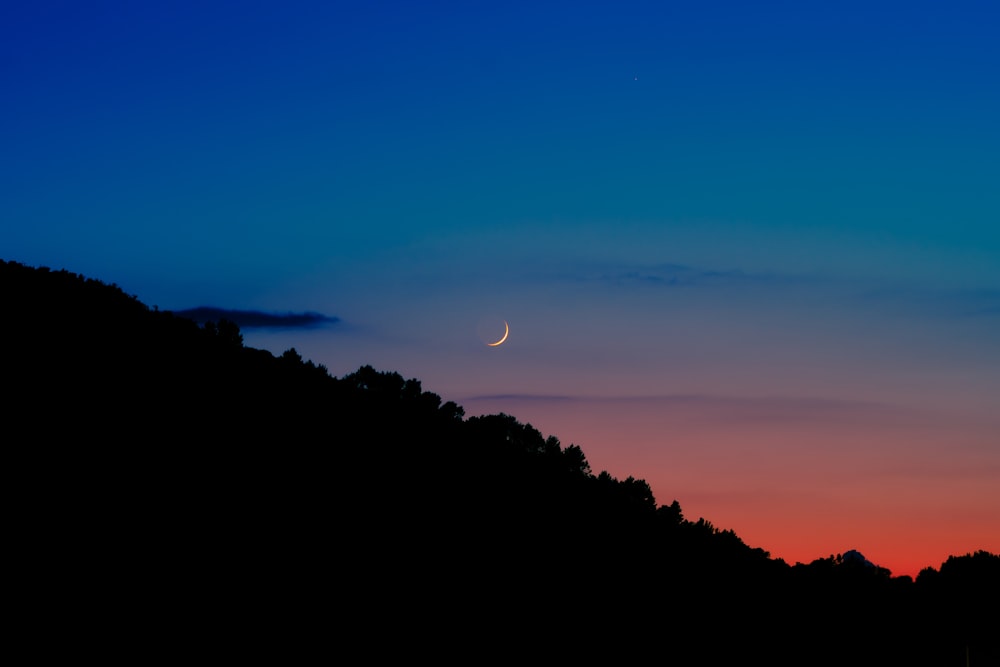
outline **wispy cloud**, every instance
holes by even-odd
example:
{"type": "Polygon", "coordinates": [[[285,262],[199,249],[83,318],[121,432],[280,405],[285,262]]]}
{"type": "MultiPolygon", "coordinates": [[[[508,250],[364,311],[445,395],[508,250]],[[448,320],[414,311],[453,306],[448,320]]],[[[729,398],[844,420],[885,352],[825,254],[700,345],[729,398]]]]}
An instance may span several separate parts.
{"type": "Polygon", "coordinates": [[[658,264],[638,265],[625,263],[598,267],[579,267],[565,274],[562,278],[583,282],[596,282],[619,288],[712,288],[730,290],[749,288],[780,289],[806,289],[809,294],[841,299],[846,303],[874,305],[884,312],[909,312],[948,318],[994,318],[1000,315],[1000,289],[949,287],[890,278],[868,278],[774,271],[754,271],[737,268],[713,268],[666,262],[658,264]]]}
{"type": "Polygon", "coordinates": [[[223,319],[233,322],[242,328],[268,328],[272,329],[305,328],[314,328],[337,323],[341,319],[313,312],[293,313],[271,313],[253,310],[236,310],[205,306],[177,311],[173,311],[175,315],[191,319],[199,323],[203,323],[211,321],[216,322],[223,319]]]}
{"type": "Polygon", "coordinates": [[[663,263],[649,266],[608,268],[592,276],[597,280],[611,284],[620,285],[632,284],[667,287],[690,287],[751,285],[780,283],[785,284],[798,284],[807,279],[789,274],[765,273],[755,273],[737,269],[717,270],[672,263],[663,263]]]}
{"type": "Polygon", "coordinates": [[[1000,317],[1000,290],[967,290],[962,293],[961,305],[963,308],[963,314],[968,317],[1000,317]]]}
{"type": "Polygon", "coordinates": [[[608,262],[578,261],[559,266],[549,267],[540,271],[535,268],[524,271],[526,275],[545,282],[598,283],[619,287],[679,288],[762,285],[798,285],[817,281],[817,277],[790,273],[751,271],[735,268],[719,269],[669,262],[642,264],[630,262],[608,262]]]}
{"type": "Polygon", "coordinates": [[[860,301],[883,306],[894,304],[926,313],[936,314],[940,316],[961,318],[994,317],[1000,314],[1000,290],[983,288],[941,288],[931,285],[922,285],[886,283],[858,291],[858,297],[860,301]]]}
{"type": "Polygon", "coordinates": [[[592,396],[565,394],[521,394],[512,393],[469,396],[459,402],[466,407],[508,405],[513,407],[527,405],[578,405],[582,407],[595,404],[615,405],[625,408],[654,408],[661,414],[678,413],[693,417],[702,417],[729,422],[814,421],[849,418],[855,420],[887,419],[912,421],[927,418],[927,412],[885,402],[818,397],[765,396],[761,397],[702,394],[641,395],[629,396],[592,396]]]}

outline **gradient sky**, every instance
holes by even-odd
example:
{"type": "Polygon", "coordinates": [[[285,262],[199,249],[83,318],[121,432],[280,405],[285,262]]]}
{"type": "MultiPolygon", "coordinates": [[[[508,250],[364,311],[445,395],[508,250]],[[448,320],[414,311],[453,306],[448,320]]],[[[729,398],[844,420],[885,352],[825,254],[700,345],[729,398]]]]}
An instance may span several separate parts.
{"type": "Polygon", "coordinates": [[[583,450],[594,470],[649,481],[659,504],[679,501],[688,519],[702,517],[793,564],[854,549],[900,576],[977,549],[1000,553],[1000,55],[1000,7],[994,2],[280,2],[40,2],[0,9],[0,258],[65,269],[116,284],[151,306],[172,310],[204,306],[280,313],[312,311],[340,319],[310,329],[244,329],[245,343],[279,353],[291,347],[340,376],[365,364],[400,373],[474,414],[505,412],[583,450]],[[483,342],[499,319],[510,323],[509,341],[494,349],[483,342]]]}

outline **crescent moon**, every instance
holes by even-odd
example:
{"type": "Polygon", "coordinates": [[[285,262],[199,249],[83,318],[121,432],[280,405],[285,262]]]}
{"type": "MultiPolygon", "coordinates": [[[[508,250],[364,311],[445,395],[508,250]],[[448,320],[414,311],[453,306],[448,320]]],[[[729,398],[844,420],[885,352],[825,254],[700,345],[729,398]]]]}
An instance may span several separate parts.
{"type": "Polygon", "coordinates": [[[505,342],[509,334],[509,324],[504,320],[505,328],[505,333],[498,341],[486,344],[489,346],[498,346],[505,342]]]}

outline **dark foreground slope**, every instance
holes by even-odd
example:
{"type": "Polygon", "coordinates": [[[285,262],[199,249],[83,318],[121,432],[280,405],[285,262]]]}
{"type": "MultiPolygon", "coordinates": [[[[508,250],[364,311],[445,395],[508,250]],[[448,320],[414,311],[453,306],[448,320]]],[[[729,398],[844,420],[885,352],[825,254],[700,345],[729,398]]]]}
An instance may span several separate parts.
{"type": "Polygon", "coordinates": [[[67,650],[82,656],[298,659],[308,653],[360,662],[428,660],[463,664],[499,661],[646,660],[669,664],[853,664],[966,665],[1000,665],[997,637],[1000,557],[983,553],[956,556],[912,583],[849,554],[791,567],[703,520],[687,521],[677,503],[658,506],[646,482],[591,472],[583,452],[506,415],[466,418],[460,407],[423,390],[419,382],[367,367],[337,379],[291,350],[280,356],[243,346],[238,328],[225,322],[204,326],[148,307],[116,288],[75,274],[0,262],[2,312],[3,434],[14,483],[12,543],[19,627],[40,655],[67,650]]]}

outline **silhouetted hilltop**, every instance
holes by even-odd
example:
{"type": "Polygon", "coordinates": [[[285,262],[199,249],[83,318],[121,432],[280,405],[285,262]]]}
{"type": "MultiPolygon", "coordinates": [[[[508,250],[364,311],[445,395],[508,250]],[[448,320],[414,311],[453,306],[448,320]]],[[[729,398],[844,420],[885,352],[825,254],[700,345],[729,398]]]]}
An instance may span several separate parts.
{"type": "Polygon", "coordinates": [[[202,323],[150,308],[117,287],[75,274],[2,261],[4,432],[17,478],[15,556],[32,592],[18,600],[29,630],[75,643],[81,654],[139,655],[236,657],[361,656],[363,661],[429,660],[468,663],[500,660],[649,659],[670,664],[855,664],[966,665],[1000,665],[996,600],[1000,598],[1000,556],[984,552],[957,555],[914,580],[896,577],[852,551],[792,567],[704,519],[688,520],[677,502],[659,505],[644,480],[592,472],[583,451],[504,414],[466,418],[461,407],[423,389],[419,381],[365,366],[339,379],[291,349],[279,356],[244,346],[238,325],[224,319],[202,323]]]}

